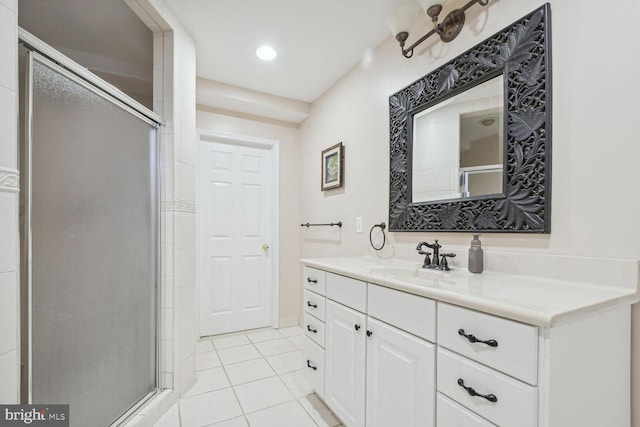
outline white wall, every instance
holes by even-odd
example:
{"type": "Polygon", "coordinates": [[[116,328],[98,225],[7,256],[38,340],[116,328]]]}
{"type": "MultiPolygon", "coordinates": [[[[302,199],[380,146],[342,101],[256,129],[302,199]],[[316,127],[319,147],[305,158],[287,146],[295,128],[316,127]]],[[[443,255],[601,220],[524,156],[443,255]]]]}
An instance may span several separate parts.
{"type": "Polygon", "coordinates": [[[19,176],[17,160],[17,122],[18,82],[17,51],[17,15],[18,7],[17,0],[0,0],[0,237],[0,403],[19,403],[19,349],[18,318],[19,302],[18,265],[18,202],[19,176]]]}
{"type": "Polygon", "coordinates": [[[282,326],[291,326],[298,323],[300,312],[300,305],[302,298],[298,273],[299,253],[299,236],[300,228],[299,201],[300,187],[298,178],[301,172],[299,165],[300,154],[297,127],[266,119],[262,120],[254,118],[239,117],[208,108],[200,105],[197,112],[197,127],[203,129],[226,133],[274,140],[279,142],[279,162],[280,166],[279,177],[280,186],[279,191],[279,238],[280,242],[279,253],[279,317],[282,326]]]}
{"type": "MultiPolygon", "coordinates": [[[[634,46],[640,38],[640,30],[635,21],[640,11],[638,0],[619,0],[601,14],[601,3],[594,0],[576,1],[552,1],[553,108],[552,231],[550,235],[482,235],[483,246],[488,249],[510,248],[547,253],[619,258],[640,258],[640,193],[637,188],[640,178],[640,146],[637,135],[638,100],[640,96],[637,74],[640,64],[640,50],[634,46]]],[[[313,104],[311,115],[301,126],[301,169],[309,172],[301,176],[301,221],[321,222],[342,220],[346,225],[341,229],[317,229],[301,234],[301,255],[305,257],[363,254],[368,251],[368,230],[375,223],[388,220],[388,180],[389,158],[388,97],[392,94],[543,4],[540,0],[493,0],[487,10],[475,5],[469,12],[465,28],[458,38],[447,45],[431,40],[419,47],[411,59],[402,58],[395,40],[389,38],[377,48],[372,56],[355,68],[313,104]],[[321,150],[340,141],[345,144],[345,184],[342,189],[326,192],[319,191],[319,158],[321,150]],[[365,234],[355,234],[355,216],[364,216],[365,234]]],[[[414,247],[417,241],[438,239],[446,247],[452,245],[468,246],[472,235],[465,233],[389,233],[391,247],[414,247]]],[[[640,307],[636,305],[633,311],[633,398],[636,403],[640,400],[640,307]]],[[[414,29],[411,41],[428,30],[424,18],[414,29]]],[[[634,404],[633,425],[640,426],[640,405],[634,404]]]]}

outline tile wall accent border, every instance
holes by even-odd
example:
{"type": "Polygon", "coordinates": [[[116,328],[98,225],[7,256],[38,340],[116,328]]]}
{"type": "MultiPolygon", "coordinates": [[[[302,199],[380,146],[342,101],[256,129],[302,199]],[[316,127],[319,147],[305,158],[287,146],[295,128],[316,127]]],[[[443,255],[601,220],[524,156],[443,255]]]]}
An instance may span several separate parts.
{"type": "Polygon", "coordinates": [[[5,192],[19,192],[20,188],[19,188],[20,174],[18,170],[7,168],[0,167],[0,191],[5,192]]]}
{"type": "Polygon", "coordinates": [[[173,200],[163,201],[161,207],[163,211],[177,211],[191,213],[195,213],[196,208],[194,203],[191,203],[183,201],[173,200]]]}

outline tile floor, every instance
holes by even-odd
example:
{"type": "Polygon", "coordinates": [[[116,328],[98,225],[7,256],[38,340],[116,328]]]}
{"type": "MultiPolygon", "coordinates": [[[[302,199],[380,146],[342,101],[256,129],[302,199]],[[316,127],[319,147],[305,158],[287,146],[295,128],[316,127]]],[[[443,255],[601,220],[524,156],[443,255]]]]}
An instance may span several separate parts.
{"type": "Polygon", "coordinates": [[[265,329],[200,339],[196,350],[197,380],[192,388],[156,423],[155,427],[333,427],[342,425],[313,393],[303,374],[304,370],[302,347],[305,338],[301,327],[279,329],[265,329]]]}

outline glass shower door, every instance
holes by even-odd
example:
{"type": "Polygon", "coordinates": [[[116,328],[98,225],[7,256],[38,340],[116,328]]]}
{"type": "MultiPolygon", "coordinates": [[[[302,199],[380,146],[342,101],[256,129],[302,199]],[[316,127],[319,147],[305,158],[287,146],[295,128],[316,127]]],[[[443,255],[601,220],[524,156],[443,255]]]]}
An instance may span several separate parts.
{"type": "Polygon", "coordinates": [[[27,84],[30,104],[26,175],[27,186],[28,260],[30,357],[28,369],[30,404],[70,404],[70,426],[109,426],[137,403],[157,390],[157,332],[158,227],[156,126],[115,99],[39,55],[30,52],[27,84]]]}

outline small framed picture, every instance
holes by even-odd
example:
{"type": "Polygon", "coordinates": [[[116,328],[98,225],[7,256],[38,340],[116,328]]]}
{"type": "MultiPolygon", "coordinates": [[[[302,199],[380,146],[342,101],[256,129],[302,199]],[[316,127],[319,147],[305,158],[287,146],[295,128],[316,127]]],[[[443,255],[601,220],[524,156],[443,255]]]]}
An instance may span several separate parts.
{"type": "Polygon", "coordinates": [[[322,151],[321,160],[322,160],[321,185],[321,190],[323,191],[340,187],[343,185],[344,161],[344,148],[341,142],[322,151]]]}

